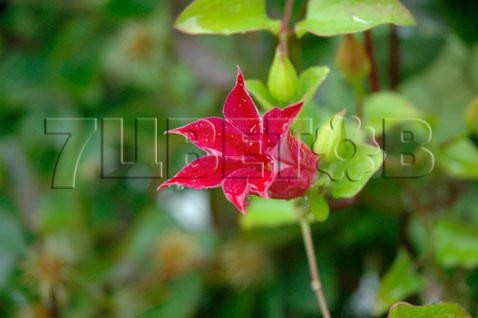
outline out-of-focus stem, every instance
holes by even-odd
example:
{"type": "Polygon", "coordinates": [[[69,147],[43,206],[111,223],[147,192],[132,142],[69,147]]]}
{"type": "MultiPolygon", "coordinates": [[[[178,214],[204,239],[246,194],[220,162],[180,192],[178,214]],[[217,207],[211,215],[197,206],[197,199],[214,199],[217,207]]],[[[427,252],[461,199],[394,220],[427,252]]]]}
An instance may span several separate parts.
{"type": "Polygon", "coordinates": [[[390,79],[390,87],[393,91],[397,89],[400,81],[400,44],[396,26],[392,26],[390,32],[390,43],[389,41],[390,49],[389,73],[390,79]]]}
{"type": "Polygon", "coordinates": [[[371,71],[369,77],[370,87],[373,92],[381,91],[380,90],[380,85],[375,59],[373,40],[371,36],[371,32],[372,31],[368,30],[364,32],[364,43],[365,47],[370,63],[371,67],[371,71]]]}
{"type": "Polygon", "coordinates": [[[364,100],[365,94],[362,80],[358,80],[351,84],[353,84],[356,102],[356,114],[358,118],[362,120],[363,119],[364,111],[364,100]]]}
{"type": "Polygon", "coordinates": [[[281,48],[283,54],[286,56],[288,55],[288,44],[289,28],[289,24],[292,13],[294,2],[294,0],[287,0],[285,5],[284,12],[282,20],[280,34],[279,33],[280,45],[280,50],[281,48]]]}
{"type": "Polygon", "coordinates": [[[325,318],[329,318],[331,317],[323,291],[322,285],[320,279],[314,246],[309,222],[307,221],[305,217],[301,217],[300,222],[301,230],[308,261],[309,268],[311,276],[311,287],[315,294],[323,316],[325,318]]]}

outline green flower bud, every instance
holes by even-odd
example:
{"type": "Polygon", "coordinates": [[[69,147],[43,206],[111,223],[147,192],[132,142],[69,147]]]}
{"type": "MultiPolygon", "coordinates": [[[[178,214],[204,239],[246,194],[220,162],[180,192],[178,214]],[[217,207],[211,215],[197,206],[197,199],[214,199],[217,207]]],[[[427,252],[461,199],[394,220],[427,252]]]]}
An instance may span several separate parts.
{"type": "Polygon", "coordinates": [[[469,130],[474,133],[478,133],[478,97],[477,97],[470,103],[465,112],[465,122],[469,130]]]}
{"type": "Polygon", "coordinates": [[[336,60],[336,64],[338,68],[342,73],[347,80],[351,82],[355,82],[363,79],[369,75],[371,69],[371,65],[366,51],[364,47],[361,42],[357,41],[353,35],[347,35],[343,40],[340,45],[337,53],[336,60]]]}
{"type": "Polygon", "coordinates": [[[337,158],[338,147],[345,136],[345,128],[343,114],[344,116],[345,110],[333,116],[330,120],[329,123],[319,128],[317,135],[317,138],[313,146],[314,153],[320,156],[320,160],[326,162],[331,162],[336,160],[337,158]]]}
{"type": "Polygon", "coordinates": [[[277,47],[275,57],[269,72],[268,81],[268,87],[271,94],[274,98],[281,102],[287,102],[291,100],[295,95],[297,91],[298,87],[298,76],[296,71],[294,67],[286,55],[284,55],[281,49],[277,47]]]}

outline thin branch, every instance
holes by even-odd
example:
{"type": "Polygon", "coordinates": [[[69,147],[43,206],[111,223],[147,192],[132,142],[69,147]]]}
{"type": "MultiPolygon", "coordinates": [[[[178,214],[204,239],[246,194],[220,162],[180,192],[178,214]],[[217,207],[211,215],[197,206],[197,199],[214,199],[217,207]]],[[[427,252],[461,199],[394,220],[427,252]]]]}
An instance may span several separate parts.
{"type": "Polygon", "coordinates": [[[331,318],[330,314],[323,291],[318,269],[318,265],[316,259],[316,255],[311,233],[309,222],[303,216],[300,221],[301,230],[308,261],[309,268],[312,280],[311,285],[312,289],[315,294],[322,313],[323,318],[331,318]]]}
{"type": "Polygon", "coordinates": [[[372,91],[375,92],[380,91],[380,84],[378,76],[377,68],[375,58],[373,40],[371,36],[371,32],[372,31],[368,30],[364,32],[364,41],[365,47],[371,66],[371,71],[369,77],[370,86],[372,91]]]}
{"type": "Polygon", "coordinates": [[[294,4],[294,0],[287,0],[285,5],[284,12],[281,25],[280,36],[279,34],[280,42],[280,50],[281,48],[283,54],[287,56],[288,54],[288,37],[290,33],[289,29],[289,25],[293,9],[294,4]]]}
{"type": "Polygon", "coordinates": [[[389,39],[390,51],[389,71],[390,77],[390,87],[393,91],[397,89],[400,81],[400,44],[396,26],[392,26],[390,32],[390,41],[389,39]]]}

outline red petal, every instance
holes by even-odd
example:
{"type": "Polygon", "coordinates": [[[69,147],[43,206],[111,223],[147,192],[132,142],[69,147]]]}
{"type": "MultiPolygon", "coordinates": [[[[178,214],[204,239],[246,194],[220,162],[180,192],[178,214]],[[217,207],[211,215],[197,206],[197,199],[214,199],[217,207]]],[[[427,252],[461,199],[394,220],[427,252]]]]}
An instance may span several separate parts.
{"type": "Polygon", "coordinates": [[[275,108],[269,111],[265,114],[263,118],[264,130],[264,145],[266,151],[271,149],[277,145],[282,135],[288,131],[292,123],[296,118],[300,112],[303,106],[303,102],[299,102],[283,109],[275,108]]]}
{"type": "Polygon", "coordinates": [[[309,177],[308,179],[309,174],[300,174],[296,167],[287,167],[289,168],[282,169],[279,174],[274,181],[268,190],[271,198],[282,199],[289,199],[297,197],[303,196],[308,189],[311,185],[311,181],[309,177]]]}
{"type": "Polygon", "coordinates": [[[276,174],[273,182],[270,186],[268,190],[270,197],[275,198],[287,199],[302,196],[313,183],[317,172],[317,165],[319,157],[313,153],[307,145],[294,137],[289,133],[286,140],[281,141],[279,153],[281,155],[277,159],[276,168],[280,169],[276,174]]]}
{"type": "Polygon", "coordinates": [[[223,164],[223,160],[221,157],[213,156],[205,156],[195,160],[186,166],[173,177],[162,184],[158,187],[158,191],[171,185],[180,185],[191,188],[196,189],[210,188],[220,186],[224,178],[223,164]]]}
{"type": "Polygon", "coordinates": [[[227,156],[239,156],[256,154],[260,154],[261,146],[259,143],[253,141],[230,123],[221,118],[215,117],[208,117],[210,118],[201,119],[185,126],[168,131],[168,133],[179,134],[184,136],[190,140],[194,145],[210,154],[218,155],[223,154],[227,156]]]}
{"type": "Polygon", "coordinates": [[[232,159],[214,155],[210,156],[205,156],[195,160],[185,167],[174,176],[159,186],[157,190],[160,190],[171,185],[180,185],[195,189],[211,188],[220,186],[225,178],[235,171],[247,167],[247,163],[245,163],[241,160],[232,159]]]}
{"type": "Polygon", "coordinates": [[[245,87],[244,78],[239,68],[235,86],[226,99],[224,106],[224,114],[225,118],[241,131],[247,135],[254,139],[259,139],[259,137],[262,133],[262,126],[260,117],[257,108],[245,87]]]}
{"type": "Polygon", "coordinates": [[[300,112],[304,103],[302,101],[295,104],[289,106],[283,109],[279,108],[275,108],[269,111],[265,114],[263,119],[264,125],[264,130],[266,134],[281,134],[287,131],[292,123],[296,118],[300,112]]]}
{"type": "Polygon", "coordinates": [[[227,199],[237,207],[241,213],[246,213],[245,209],[246,205],[245,201],[248,194],[249,194],[250,188],[248,180],[248,176],[252,170],[249,167],[244,169],[240,169],[236,171],[229,176],[224,180],[223,187],[223,191],[227,199]]]}
{"type": "Polygon", "coordinates": [[[269,196],[267,192],[268,188],[273,180],[273,172],[269,170],[265,170],[263,171],[254,167],[246,167],[235,171],[226,177],[223,184],[223,190],[227,199],[233,203],[242,213],[245,213],[245,201],[248,194],[253,193],[268,198],[269,196]]]}

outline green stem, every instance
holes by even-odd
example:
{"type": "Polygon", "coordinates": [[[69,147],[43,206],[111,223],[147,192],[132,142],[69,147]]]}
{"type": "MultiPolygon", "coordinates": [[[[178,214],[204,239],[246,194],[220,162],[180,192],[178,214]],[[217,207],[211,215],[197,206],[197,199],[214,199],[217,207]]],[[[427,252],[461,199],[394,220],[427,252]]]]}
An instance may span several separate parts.
{"type": "Polygon", "coordinates": [[[325,318],[331,318],[330,313],[328,308],[320,279],[316,257],[315,249],[313,243],[310,225],[305,216],[300,217],[300,223],[302,235],[307,256],[308,260],[308,263],[312,281],[311,282],[311,287],[315,294],[323,316],[325,318]]]}
{"type": "Polygon", "coordinates": [[[364,101],[365,93],[363,85],[363,83],[361,80],[357,80],[357,81],[353,83],[354,90],[356,102],[356,114],[358,118],[362,120],[363,119],[364,111],[364,101]]]}
{"type": "Polygon", "coordinates": [[[289,31],[289,24],[294,4],[294,0],[287,0],[284,10],[279,37],[280,43],[280,50],[281,48],[283,54],[286,56],[288,55],[288,37],[290,32],[289,31]]]}

